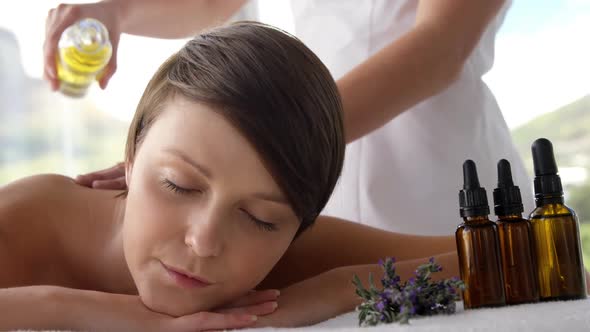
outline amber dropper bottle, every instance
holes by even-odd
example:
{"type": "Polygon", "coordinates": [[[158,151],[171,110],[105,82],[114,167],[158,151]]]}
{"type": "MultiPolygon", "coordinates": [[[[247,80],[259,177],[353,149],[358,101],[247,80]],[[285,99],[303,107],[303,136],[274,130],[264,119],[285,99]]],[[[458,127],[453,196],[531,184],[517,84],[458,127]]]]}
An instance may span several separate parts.
{"type": "Polygon", "coordinates": [[[510,163],[503,158],[497,165],[498,173],[498,186],[493,193],[495,214],[499,217],[497,223],[506,300],[506,304],[514,304],[538,302],[539,298],[538,286],[535,262],[532,253],[532,247],[531,226],[529,221],[522,218],[523,206],[519,187],[514,185],[511,172],[510,163]]]}
{"type": "Polygon", "coordinates": [[[465,284],[466,288],[463,292],[464,308],[469,309],[483,307],[501,306],[505,304],[505,298],[499,250],[497,230],[496,224],[488,219],[489,209],[486,192],[479,184],[475,163],[471,160],[466,160],[463,165],[464,185],[459,194],[460,208],[460,214],[464,222],[458,226],[455,234],[459,260],[459,265],[461,278],[465,284]]]}
{"type": "Polygon", "coordinates": [[[551,142],[543,137],[533,143],[532,148],[535,176],[534,183],[536,207],[532,212],[530,216],[534,246],[534,252],[536,257],[540,296],[542,301],[586,298],[586,292],[585,273],[582,256],[578,221],[574,211],[564,204],[564,194],[555,159],[551,142]]]}

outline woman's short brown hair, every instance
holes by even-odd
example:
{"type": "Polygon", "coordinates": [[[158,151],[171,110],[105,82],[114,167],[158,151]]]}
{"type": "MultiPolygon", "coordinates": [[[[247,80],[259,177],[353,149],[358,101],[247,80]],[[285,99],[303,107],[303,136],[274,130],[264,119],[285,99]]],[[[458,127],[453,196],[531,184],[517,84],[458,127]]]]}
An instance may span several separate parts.
{"type": "Polygon", "coordinates": [[[287,198],[301,221],[300,232],[312,224],[329,199],[342,169],[345,145],[344,139],[341,101],[335,82],[326,67],[304,44],[294,37],[274,27],[254,22],[238,22],[227,26],[217,28],[201,34],[188,42],[183,48],[165,61],[150,80],[139,103],[129,130],[126,149],[126,162],[132,162],[140,144],[150,126],[156,119],[166,101],[176,94],[197,102],[205,103],[221,114],[251,142],[264,161],[265,165],[287,198]]]}

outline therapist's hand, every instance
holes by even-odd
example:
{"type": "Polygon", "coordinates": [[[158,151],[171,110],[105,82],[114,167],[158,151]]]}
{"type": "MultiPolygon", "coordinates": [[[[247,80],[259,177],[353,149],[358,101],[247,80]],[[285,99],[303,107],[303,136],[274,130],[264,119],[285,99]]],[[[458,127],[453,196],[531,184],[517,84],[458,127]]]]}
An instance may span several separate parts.
{"type": "Polygon", "coordinates": [[[76,183],[88,187],[98,189],[123,190],[127,188],[125,178],[125,167],[123,161],[107,169],[105,169],[77,176],[75,179],[76,183]]]}
{"type": "Polygon", "coordinates": [[[117,53],[118,45],[121,33],[120,26],[121,9],[117,2],[105,1],[101,2],[86,4],[61,4],[49,11],[46,21],[46,33],[44,45],[44,77],[50,84],[53,91],[57,90],[59,85],[56,67],[56,57],[58,42],[63,31],[68,27],[78,21],[85,18],[93,18],[98,20],[103,23],[109,32],[109,36],[112,47],[112,56],[109,63],[105,68],[99,79],[99,86],[103,89],[107,86],[109,80],[116,70],[117,62],[117,53]]]}

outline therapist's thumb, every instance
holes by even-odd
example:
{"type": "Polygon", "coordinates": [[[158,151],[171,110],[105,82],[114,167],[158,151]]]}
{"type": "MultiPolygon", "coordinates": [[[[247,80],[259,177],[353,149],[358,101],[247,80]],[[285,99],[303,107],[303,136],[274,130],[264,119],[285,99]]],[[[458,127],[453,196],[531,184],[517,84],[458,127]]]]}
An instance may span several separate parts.
{"type": "Polygon", "coordinates": [[[110,61],[104,69],[96,78],[98,82],[101,89],[106,89],[107,85],[111,78],[115,73],[117,69],[117,56],[118,46],[120,35],[118,34],[112,34],[111,37],[112,51],[112,55],[110,61]]]}

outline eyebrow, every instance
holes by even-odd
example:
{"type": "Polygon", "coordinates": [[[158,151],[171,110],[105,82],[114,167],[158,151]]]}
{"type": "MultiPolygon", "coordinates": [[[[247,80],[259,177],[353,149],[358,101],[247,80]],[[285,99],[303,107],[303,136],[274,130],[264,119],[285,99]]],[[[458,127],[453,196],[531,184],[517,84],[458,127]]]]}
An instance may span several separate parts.
{"type": "Polygon", "coordinates": [[[206,177],[210,179],[212,178],[212,174],[210,170],[204,166],[198,163],[192,159],[187,155],[181,151],[177,149],[172,148],[168,148],[163,150],[166,152],[175,155],[184,161],[189,164],[200,172],[206,177]]]}
{"type": "MultiPolygon", "coordinates": [[[[181,151],[177,149],[173,148],[167,148],[163,151],[175,155],[196,169],[209,179],[213,178],[212,177],[212,173],[209,169],[193,160],[187,155],[181,151]]],[[[259,192],[252,195],[253,198],[269,201],[281,204],[290,205],[286,198],[282,195],[278,194],[270,193],[259,192]]]]}
{"type": "Polygon", "coordinates": [[[282,196],[284,195],[279,195],[267,193],[256,193],[252,195],[252,197],[263,200],[270,201],[277,203],[286,205],[290,205],[288,201],[282,196]]]}

